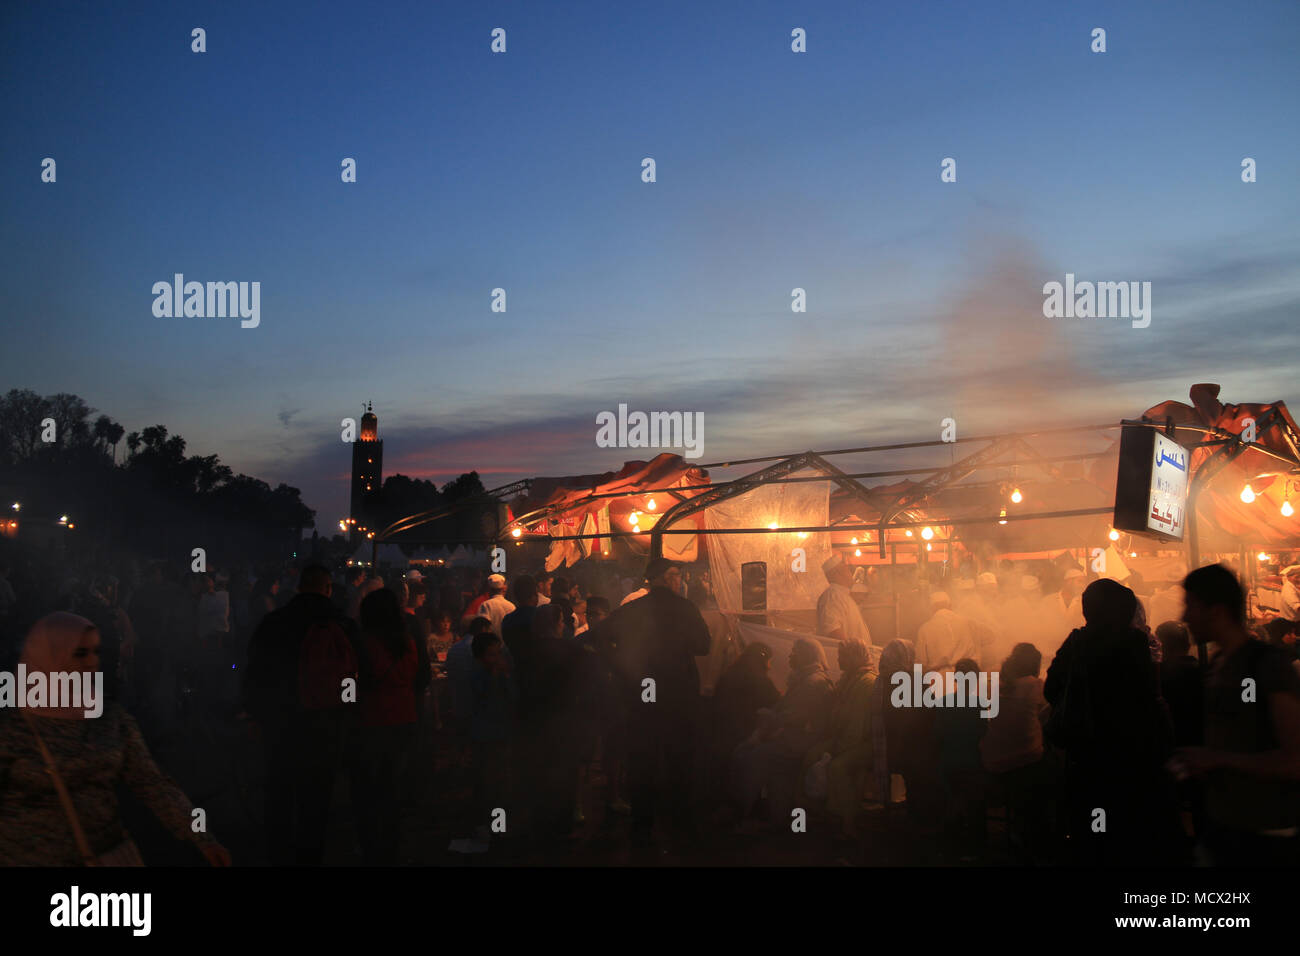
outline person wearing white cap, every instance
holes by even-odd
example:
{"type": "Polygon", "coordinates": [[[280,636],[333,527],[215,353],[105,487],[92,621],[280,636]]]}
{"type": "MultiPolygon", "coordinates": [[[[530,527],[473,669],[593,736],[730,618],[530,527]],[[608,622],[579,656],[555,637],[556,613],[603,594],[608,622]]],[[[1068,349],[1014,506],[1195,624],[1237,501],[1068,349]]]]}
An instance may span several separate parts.
{"type": "Polygon", "coordinates": [[[960,594],[955,602],[955,612],[970,622],[979,650],[976,659],[984,670],[996,670],[1005,656],[1003,628],[1000,619],[1000,601],[998,595],[998,581],[995,575],[989,572],[982,572],[975,579],[975,592],[960,594]]]}
{"type": "Polygon", "coordinates": [[[492,632],[500,636],[502,623],[505,616],[515,610],[515,605],[504,596],[507,588],[505,576],[494,572],[487,579],[488,599],[481,604],[476,616],[487,618],[492,626],[492,632]]]}
{"type": "Polygon", "coordinates": [[[1300,622],[1300,563],[1285,567],[1281,572],[1283,580],[1281,595],[1281,602],[1282,606],[1280,616],[1285,619],[1294,622],[1300,622]]]}
{"type": "Polygon", "coordinates": [[[1065,572],[1063,582],[1057,600],[1057,612],[1062,618],[1067,633],[1085,625],[1082,610],[1081,595],[1086,576],[1083,571],[1077,568],[1071,568],[1065,572]]]}
{"type": "Polygon", "coordinates": [[[952,610],[950,596],[944,591],[935,591],[929,596],[933,614],[919,629],[916,645],[916,659],[927,670],[940,670],[966,658],[977,659],[980,655],[980,649],[970,621],[952,610]]]}
{"type": "Polygon", "coordinates": [[[829,584],[819,597],[817,608],[817,634],[836,640],[857,639],[869,645],[873,643],[869,632],[856,601],[852,598],[853,569],[841,553],[836,552],[823,562],[822,570],[829,584]]]}

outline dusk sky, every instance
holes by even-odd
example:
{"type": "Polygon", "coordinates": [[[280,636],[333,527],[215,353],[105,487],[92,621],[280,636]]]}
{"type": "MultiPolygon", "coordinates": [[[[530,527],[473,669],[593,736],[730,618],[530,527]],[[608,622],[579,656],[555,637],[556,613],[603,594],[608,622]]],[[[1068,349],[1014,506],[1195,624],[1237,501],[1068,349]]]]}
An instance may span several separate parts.
{"type": "Polygon", "coordinates": [[[133,431],[160,422],[239,471],[300,487],[323,532],[346,514],[350,457],[338,424],[372,399],[385,443],[385,470],[443,481],[476,469],[490,488],[519,477],[606,471],[656,450],[597,448],[595,415],[618,408],[703,412],[705,461],[937,436],[946,415],[966,434],[1132,417],[1200,382],[1220,382],[1225,402],[1296,400],[1294,355],[1300,309],[1299,5],[1280,2],[954,3],[423,3],[6,3],[0,15],[3,345],[0,387],[74,392],[133,431]],[[151,286],[178,273],[197,281],[260,281],[261,326],[243,330],[237,318],[155,318],[151,286]],[[1151,282],[1150,327],[1119,319],[1044,318],[1042,286],[1072,273],[1081,280],[1151,282]],[[343,157],[357,159],[357,183],[340,181],[343,157]],[[807,290],[807,313],[791,313],[792,288],[807,290]],[[957,159],[957,182],[939,181],[944,157],[957,159]],[[192,28],[206,29],[207,53],[191,53],[192,28]],[[490,52],[494,27],[507,30],[507,53],[490,52]],[[793,28],[807,29],[807,53],[791,52],[793,28]],[[1092,28],[1106,29],[1106,53],[1090,52],[1092,28]],[[43,158],[57,160],[57,182],[41,182],[43,158]],[[657,182],[641,182],[642,158],[656,160],[657,182]],[[1242,182],[1242,158],[1256,160],[1258,182],[1242,182]],[[506,289],[508,312],[490,311],[495,287],[506,289]]]}

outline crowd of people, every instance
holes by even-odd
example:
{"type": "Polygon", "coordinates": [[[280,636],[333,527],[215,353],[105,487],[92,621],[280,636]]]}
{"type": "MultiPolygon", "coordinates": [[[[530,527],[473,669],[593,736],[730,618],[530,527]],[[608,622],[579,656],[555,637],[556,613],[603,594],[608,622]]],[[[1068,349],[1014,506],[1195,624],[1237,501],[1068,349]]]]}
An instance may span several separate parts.
{"type": "Polygon", "coordinates": [[[94,858],[138,862],[114,794],[126,787],[177,837],[215,865],[231,856],[206,829],[191,826],[196,808],[149,755],[148,731],[173,721],[180,701],[240,720],[261,754],[261,826],[268,863],[321,865],[341,815],[336,790],[346,784],[361,859],[372,864],[402,863],[411,793],[437,768],[466,774],[465,800],[426,808],[454,822],[460,852],[484,853],[511,839],[527,840],[543,854],[562,851],[593,810],[625,824],[633,847],[689,846],[703,834],[777,835],[824,823],[845,853],[869,849],[868,811],[903,812],[911,838],[952,861],[988,859],[990,819],[1000,819],[1013,857],[1029,863],[1289,863],[1300,859],[1300,680],[1291,627],[1251,628],[1244,593],[1233,572],[1217,564],[1194,570],[1176,589],[1134,589],[1066,567],[1049,595],[1030,576],[970,569],[929,590],[929,610],[905,636],[876,646],[851,595],[852,572],[839,557],[824,567],[830,585],[818,605],[818,635],[792,641],[784,689],[771,679],[772,646],[736,641],[710,695],[703,694],[698,666],[715,640],[701,610],[713,606],[707,574],[656,558],[637,581],[598,565],[572,576],[349,567],[340,573],[319,564],[179,574],[159,564],[107,574],[0,565],[0,617],[8,643],[5,667],[105,673],[109,705],[99,721],[68,712],[0,712],[0,863],[71,864],[94,858]],[[902,705],[894,691],[916,668],[945,677],[937,700],[902,705]],[[996,672],[998,706],[983,714],[957,688],[996,672]]]}

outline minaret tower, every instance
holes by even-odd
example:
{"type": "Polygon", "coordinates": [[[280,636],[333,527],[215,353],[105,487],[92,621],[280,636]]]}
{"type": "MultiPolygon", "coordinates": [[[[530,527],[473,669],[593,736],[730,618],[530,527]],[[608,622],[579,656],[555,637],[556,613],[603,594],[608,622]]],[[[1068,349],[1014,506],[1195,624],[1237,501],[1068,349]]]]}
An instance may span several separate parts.
{"type": "Polygon", "coordinates": [[[353,444],[351,498],[350,498],[351,518],[355,520],[357,526],[369,526],[371,516],[366,513],[365,502],[367,494],[379,490],[382,482],[382,464],[383,442],[377,438],[377,418],[374,414],[372,404],[368,402],[362,418],[359,438],[353,444]]]}

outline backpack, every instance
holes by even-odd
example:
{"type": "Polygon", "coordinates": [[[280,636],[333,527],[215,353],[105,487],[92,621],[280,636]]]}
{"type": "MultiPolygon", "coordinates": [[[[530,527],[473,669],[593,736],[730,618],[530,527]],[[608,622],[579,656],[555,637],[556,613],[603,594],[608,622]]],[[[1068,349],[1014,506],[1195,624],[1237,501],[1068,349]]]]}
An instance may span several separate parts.
{"type": "Polygon", "coordinates": [[[346,678],[357,678],[357,659],[354,646],[336,619],[324,619],[313,622],[308,628],[300,648],[298,678],[298,696],[300,709],[307,711],[330,710],[344,706],[342,698],[342,683],[346,678]]]}

